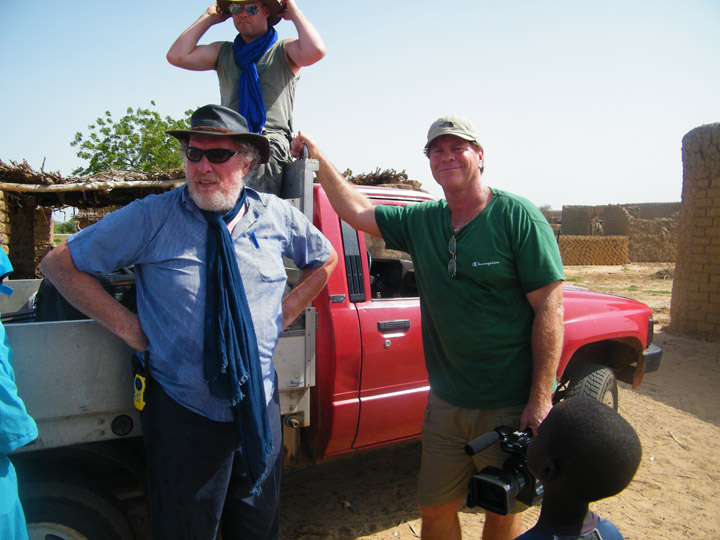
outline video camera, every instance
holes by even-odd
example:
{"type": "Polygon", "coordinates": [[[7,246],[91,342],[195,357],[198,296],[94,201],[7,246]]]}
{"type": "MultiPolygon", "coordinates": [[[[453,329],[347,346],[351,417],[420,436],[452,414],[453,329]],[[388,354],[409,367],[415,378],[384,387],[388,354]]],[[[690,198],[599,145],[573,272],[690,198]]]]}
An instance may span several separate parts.
{"type": "Polygon", "coordinates": [[[467,503],[469,507],[479,506],[484,509],[500,515],[507,515],[517,500],[529,506],[538,505],[542,500],[544,490],[542,485],[532,474],[527,467],[526,454],[532,438],[532,430],[517,431],[505,426],[499,426],[465,445],[465,451],[470,457],[500,441],[501,450],[510,455],[501,468],[489,466],[484,468],[476,475],[471,478],[467,503]]]}

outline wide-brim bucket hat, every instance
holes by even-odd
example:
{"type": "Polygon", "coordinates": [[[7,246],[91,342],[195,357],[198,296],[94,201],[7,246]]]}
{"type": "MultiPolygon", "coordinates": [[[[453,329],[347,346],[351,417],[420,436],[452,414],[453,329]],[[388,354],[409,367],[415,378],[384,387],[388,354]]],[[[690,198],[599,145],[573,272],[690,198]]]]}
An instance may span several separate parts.
{"type": "Polygon", "coordinates": [[[231,3],[237,2],[256,1],[261,3],[269,9],[270,13],[268,19],[268,26],[274,26],[281,20],[279,13],[283,11],[283,9],[279,1],[275,0],[218,0],[217,2],[220,8],[225,12],[229,12],[229,7],[231,3]]]}
{"type": "Polygon", "coordinates": [[[264,135],[253,133],[249,130],[246,119],[235,110],[223,106],[211,104],[199,108],[191,115],[191,130],[167,130],[166,133],[181,141],[186,141],[193,135],[228,137],[251,144],[259,150],[261,163],[267,163],[269,159],[270,149],[268,140],[264,135]]]}

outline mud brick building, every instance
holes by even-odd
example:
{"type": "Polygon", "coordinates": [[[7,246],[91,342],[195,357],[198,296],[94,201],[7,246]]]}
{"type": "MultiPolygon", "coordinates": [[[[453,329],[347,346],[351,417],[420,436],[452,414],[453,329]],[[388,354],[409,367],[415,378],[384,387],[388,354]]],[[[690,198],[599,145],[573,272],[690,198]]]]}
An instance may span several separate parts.
{"type": "Polygon", "coordinates": [[[720,122],[699,127],[691,131],[683,138],[682,151],[684,172],[678,248],[671,305],[671,331],[713,340],[720,340],[720,122]]]}
{"type": "Polygon", "coordinates": [[[590,206],[563,206],[561,222],[560,245],[565,264],[625,264],[629,262],[674,262],[676,258],[679,216],[681,203],[677,202],[590,206]],[[600,240],[599,237],[610,238],[615,240],[600,240]]]}
{"type": "Polygon", "coordinates": [[[32,201],[13,198],[0,189],[0,244],[13,262],[14,272],[12,277],[18,279],[36,277],[35,271],[41,259],[52,248],[52,208],[37,207],[32,201]]]}
{"type": "Polygon", "coordinates": [[[181,169],[160,173],[137,173],[112,170],[88,177],[79,177],[62,178],[59,174],[33,170],[27,163],[17,164],[12,162],[8,165],[0,160],[0,247],[5,250],[14,266],[13,279],[28,279],[41,277],[38,270],[41,259],[54,246],[52,209],[71,206],[80,209],[80,220],[96,215],[95,220],[104,214],[97,209],[115,208],[152,193],[160,193],[181,185],[184,181],[184,173],[181,169]]]}

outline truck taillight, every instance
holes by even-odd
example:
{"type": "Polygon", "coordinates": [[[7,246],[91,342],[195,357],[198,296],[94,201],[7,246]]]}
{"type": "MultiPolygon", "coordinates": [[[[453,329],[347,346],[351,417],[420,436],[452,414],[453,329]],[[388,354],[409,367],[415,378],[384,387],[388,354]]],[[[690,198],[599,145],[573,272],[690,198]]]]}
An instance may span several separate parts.
{"type": "Polygon", "coordinates": [[[655,323],[654,319],[652,315],[649,316],[648,325],[648,338],[646,347],[650,346],[650,344],[652,344],[654,336],[654,327],[655,323]]]}

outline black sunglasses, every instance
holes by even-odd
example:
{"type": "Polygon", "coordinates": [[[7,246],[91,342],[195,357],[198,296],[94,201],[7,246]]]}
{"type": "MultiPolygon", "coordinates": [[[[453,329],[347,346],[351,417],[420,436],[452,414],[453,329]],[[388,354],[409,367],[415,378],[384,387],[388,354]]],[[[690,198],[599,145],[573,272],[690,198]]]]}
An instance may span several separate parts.
{"type": "Polygon", "coordinates": [[[240,153],[240,152],[224,148],[218,148],[202,149],[194,147],[186,147],[185,154],[188,160],[193,162],[197,162],[201,161],[202,157],[206,156],[208,161],[212,163],[223,163],[229,160],[233,156],[240,153]]]}

